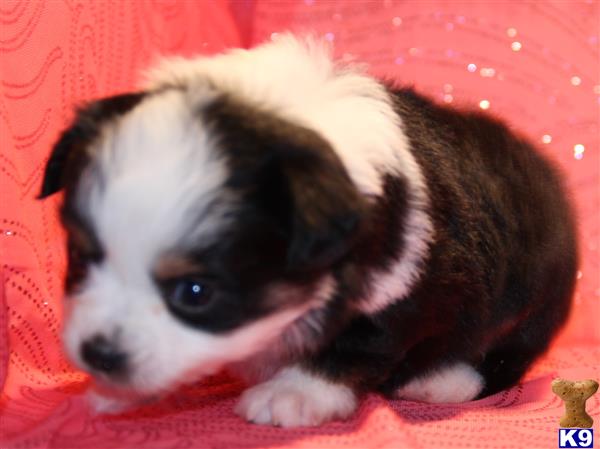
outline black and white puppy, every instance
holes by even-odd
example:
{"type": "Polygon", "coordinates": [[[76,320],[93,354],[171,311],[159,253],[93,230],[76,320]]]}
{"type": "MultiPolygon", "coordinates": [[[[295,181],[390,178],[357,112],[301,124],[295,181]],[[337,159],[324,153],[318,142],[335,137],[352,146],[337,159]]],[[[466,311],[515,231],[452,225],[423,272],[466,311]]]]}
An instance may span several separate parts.
{"type": "Polygon", "coordinates": [[[98,381],[93,400],[98,410],[118,410],[126,403],[154,396],[228,367],[258,382],[244,393],[236,411],[248,421],[285,426],[317,425],[332,419],[349,417],[363,392],[380,391],[393,397],[430,402],[462,402],[487,396],[517,383],[532,361],[543,352],[568,314],[577,265],[576,242],[570,208],[555,170],[525,140],[510,133],[504,125],[477,112],[460,113],[437,105],[408,89],[391,89],[357,69],[332,63],[328,50],[315,41],[285,36],[252,50],[237,50],[210,58],[169,60],[151,73],[145,90],[95,101],[83,108],[56,144],[45,171],[41,199],[65,188],[61,217],[68,234],[69,259],[64,340],[69,357],[98,381]]]}

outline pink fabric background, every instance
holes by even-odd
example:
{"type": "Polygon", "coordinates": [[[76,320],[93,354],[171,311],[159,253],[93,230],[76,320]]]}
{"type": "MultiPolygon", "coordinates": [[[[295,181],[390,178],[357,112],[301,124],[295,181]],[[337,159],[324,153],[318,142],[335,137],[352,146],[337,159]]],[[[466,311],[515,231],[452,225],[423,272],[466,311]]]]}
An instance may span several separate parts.
{"type": "MultiPolygon", "coordinates": [[[[548,387],[553,376],[600,379],[599,164],[600,59],[599,54],[600,7],[597,1],[532,3],[508,2],[331,2],[311,0],[289,2],[253,1],[86,1],[18,2],[0,1],[0,304],[0,447],[150,447],[154,448],[221,447],[438,447],[555,447],[561,404],[548,387]],[[313,32],[335,42],[338,57],[370,62],[372,73],[411,84],[442,102],[477,108],[482,100],[489,101],[489,111],[507,119],[513,127],[529,136],[564,169],[577,208],[581,240],[581,271],[571,320],[547,356],[537,363],[520,386],[486,399],[459,406],[437,406],[401,401],[387,401],[375,395],[367,397],[354,418],[313,429],[282,430],[245,424],[231,410],[243,385],[225,375],[212,378],[149,407],[120,417],[90,417],[81,395],[88,380],[69,366],[60,350],[61,289],[65,255],[55,211],[56,200],[34,201],[52,142],[71,117],[72,106],[84,100],[133,88],[140,70],[160,54],[212,53],[233,46],[250,46],[286,29],[313,32]]],[[[600,394],[589,401],[588,409],[599,422],[600,394]]]]}

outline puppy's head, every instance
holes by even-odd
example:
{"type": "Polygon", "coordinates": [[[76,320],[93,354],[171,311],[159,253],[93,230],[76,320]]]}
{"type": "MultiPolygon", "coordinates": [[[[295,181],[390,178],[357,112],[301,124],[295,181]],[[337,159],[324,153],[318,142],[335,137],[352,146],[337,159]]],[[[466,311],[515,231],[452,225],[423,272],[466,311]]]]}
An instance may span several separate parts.
{"type": "Polygon", "coordinates": [[[64,334],[65,348],[73,361],[105,384],[151,395],[171,388],[183,381],[191,381],[273,346],[288,330],[331,297],[335,288],[330,269],[348,253],[364,210],[363,201],[330,144],[316,132],[206,84],[201,86],[172,85],[145,92],[121,95],[94,102],[80,110],[72,126],[61,135],[47,164],[40,198],[65,190],[61,216],[68,235],[69,258],[66,284],[67,310],[64,334]]]}

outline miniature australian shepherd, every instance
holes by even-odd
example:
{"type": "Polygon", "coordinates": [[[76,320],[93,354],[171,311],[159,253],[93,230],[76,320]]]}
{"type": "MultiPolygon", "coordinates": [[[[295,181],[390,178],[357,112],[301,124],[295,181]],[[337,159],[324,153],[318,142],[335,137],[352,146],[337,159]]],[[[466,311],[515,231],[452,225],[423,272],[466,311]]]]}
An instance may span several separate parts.
{"type": "Polygon", "coordinates": [[[82,107],[55,145],[46,167],[40,198],[65,190],[59,213],[68,236],[64,342],[69,359],[96,379],[89,398],[99,412],[119,412],[226,368],[244,377],[252,386],[242,394],[235,412],[250,422],[288,427],[314,425],[351,416],[363,394],[376,391],[394,398],[435,403],[456,403],[482,398],[516,384],[533,361],[543,353],[568,315],[577,269],[576,239],[571,208],[556,169],[527,142],[496,120],[480,112],[457,111],[435,103],[411,89],[388,85],[369,76],[361,67],[334,62],[327,47],[315,39],[284,36],[250,50],[235,50],[211,57],[166,60],[148,73],[142,89],[91,102],[82,107]]]}

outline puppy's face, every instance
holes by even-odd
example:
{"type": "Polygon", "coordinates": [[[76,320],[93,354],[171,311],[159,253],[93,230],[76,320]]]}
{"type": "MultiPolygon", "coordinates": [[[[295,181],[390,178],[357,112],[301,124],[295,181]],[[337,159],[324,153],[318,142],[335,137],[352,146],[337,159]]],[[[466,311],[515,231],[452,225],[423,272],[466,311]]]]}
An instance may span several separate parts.
{"type": "MultiPolygon", "coordinates": [[[[111,97],[88,105],[59,139],[46,168],[41,198],[65,189],[61,216],[68,235],[69,256],[66,295],[65,347],[70,358],[104,384],[142,394],[154,394],[211,373],[232,362],[237,362],[274,346],[275,342],[293,343],[284,337],[313,310],[320,308],[336,290],[330,268],[348,252],[364,208],[359,195],[329,144],[314,132],[207,87],[174,86],[155,91],[111,97]]],[[[293,344],[305,345],[301,334],[293,344]]]]}

